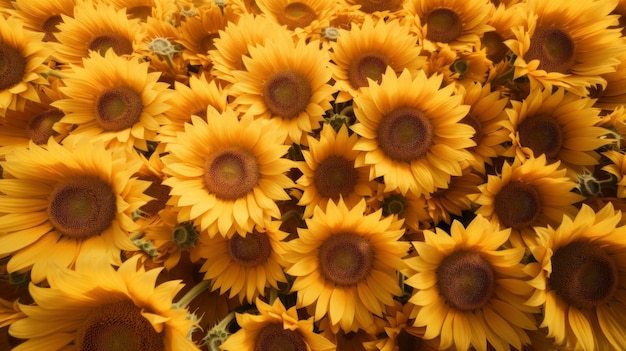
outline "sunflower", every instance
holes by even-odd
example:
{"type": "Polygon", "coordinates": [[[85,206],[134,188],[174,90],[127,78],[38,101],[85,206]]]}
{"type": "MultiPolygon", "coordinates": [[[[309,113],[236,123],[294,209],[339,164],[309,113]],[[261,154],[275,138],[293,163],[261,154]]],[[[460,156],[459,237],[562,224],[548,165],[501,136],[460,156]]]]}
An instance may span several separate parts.
{"type": "Polygon", "coordinates": [[[392,19],[401,18],[406,15],[404,5],[407,0],[388,0],[384,1],[378,0],[339,0],[339,4],[343,8],[357,7],[358,16],[364,18],[371,16],[377,19],[392,19]]]}
{"type": "Polygon", "coordinates": [[[510,54],[510,49],[503,43],[507,40],[516,38],[511,28],[515,28],[524,25],[525,15],[528,10],[525,4],[506,5],[501,3],[497,6],[491,7],[491,12],[488,18],[487,24],[494,28],[494,30],[485,32],[481,39],[481,47],[486,49],[487,57],[496,67],[496,71],[503,73],[511,68],[507,58],[510,54]]]}
{"type": "Polygon", "coordinates": [[[13,17],[5,18],[0,15],[0,57],[3,57],[0,61],[0,111],[3,115],[5,110],[13,110],[22,111],[27,100],[38,102],[39,98],[36,88],[36,84],[47,84],[47,80],[42,75],[50,70],[45,63],[49,58],[52,52],[50,47],[42,42],[43,34],[25,29],[22,21],[13,17]]]}
{"type": "Polygon", "coordinates": [[[451,178],[448,188],[444,189],[440,189],[435,192],[425,196],[427,209],[430,217],[432,221],[435,225],[442,221],[449,224],[452,219],[451,215],[462,216],[464,211],[468,211],[472,209],[472,203],[468,195],[478,192],[478,185],[483,183],[483,178],[479,175],[473,172],[465,171],[463,175],[451,178]]]}
{"type": "Polygon", "coordinates": [[[350,209],[341,198],[337,204],[329,200],[325,212],[317,206],[312,217],[306,220],[307,229],[298,228],[299,238],[287,242],[287,253],[283,256],[289,263],[286,273],[296,278],[291,290],[297,293],[297,306],[304,307],[315,305],[314,317],[317,321],[328,314],[330,325],[334,332],[340,329],[346,332],[370,328],[373,324],[373,315],[382,315],[385,305],[393,305],[393,296],[398,296],[402,293],[396,279],[396,272],[404,267],[401,258],[408,253],[409,243],[398,240],[403,235],[402,221],[393,216],[381,218],[382,210],[369,214],[364,214],[366,207],[365,199],[350,209]]]}
{"type": "Polygon", "coordinates": [[[533,227],[559,224],[564,215],[573,217],[577,210],[572,204],[582,201],[584,197],[572,191],[579,185],[566,176],[566,170],[560,167],[559,161],[547,165],[545,154],[537,158],[531,157],[523,162],[519,159],[514,160],[513,164],[505,163],[499,175],[489,175],[486,183],[478,186],[480,193],[467,195],[480,207],[474,211],[495,223],[507,228],[512,228],[511,243],[515,246],[522,246],[533,243],[534,233],[533,227]]]}
{"type": "Polygon", "coordinates": [[[396,190],[391,192],[384,191],[385,185],[377,181],[377,187],[373,196],[367,199],[368,206],[371,211],[382,209],[383,216],[395,215],[404,221],[404,226],[409,230],[418,231],[430,225],[431,219],[427,210],[426,196],[422,195],[418,196],[409,192],[403,195],[396,190]]]}
{"type": "Polygon", "coordinates": [[[0,256],[12,255],[8,265],[9,272],[32,267],[32,280],[37,283],[42,281],[49,272],[46,265],[52,261],[64,267],[73,266],[75,262],[87,260],[102,254],[111,264],[120,264],[120,250],[137,250],[128,237],[136,228],[130,214],[151,199],[143,193],[150,183],[133,178],[142,162],[123,149],[107,150],[102,142],[92,142],[85,138],[79,139],[73,144],[59,145],[52,137],[46,145],[39,146],[31,142],[28,148],[16,148],[6,156],[6,161],[1,164],[4,172],[4,179],[0,179],[0,256]]]}
{"type": "Polygon", "coordinates": [[[310,136],[308,142],[309,150],[302,150],[305,161],[301,162],[298,168],[303,174],[295,183],[303,192],[297,205],[306,206],[303,214],[305,218],[311,216],[315,207],[319,206],[322,210],[326,210],[326,205],[329,200],[337,202],[341,196],[348,207],[354,206],[364,197],[371,196],[375,187],[374,183],[369,180],[369,173],[367,167],[355,168],[354,162],[360,152],[352,150],[358,138],[356,134],[348,135],[348,129],[342,126],[338,133],[330,125],[325,123],[318,139],[310,136]]]}
{"type": "Polygon", "coordinates": [[[246,70],[232,72],[235,82],[228,92],[235,97],[233,102],[236,110],[251,114],[258,118],[270,118],[278,123],[280,129],[286,131],[290,141],[299,145],[305,139],[304,134],[318,128],[326,111],[330,109],[335,89],[328,84],[331,79],[331,66],[326,50],[320,50],[319,41],[306,42],[303,38],[296,43],[284,36],[279,36],[261,46],[249,47],[250,57],[242,57],[246,70]]]}
{"type": "Polygon", "coordinates": [[[188,316],[187,310],[173,307],[172,300],[182,286],[179,281],[171,281],[156,286],[156,279],[161,269],[146,270],[142,267],[138,267],[137,257],[127,260],[116,270],[105,261],[90,256],[89,260],[78,262],[75,271],[59,268],[51,270],[48,280],[50,287],[40,287],[31,283],[29,290],[36,304],[32,306],[21,305],[21,308],[27,317],[15,322],[10,326],[9,333],[15,337],[28,340],[18,348],[26,350],[40,349],[43,344],[47,350],[64,350],[70,347],[80,350],[92,350],[117,349],[122,345],[127,350],[159,351],[164,350],[200,350],[187,336],[195,324],[188,316]]]}
{"type": "Polygon", "coordinates": [[[376,22],[367,16],[361,25],[353,23],[350,30],[340,29],[340,34],[336,42],[332,47],[331,58],[335,64],[332,76],[339,91],[336,102],[344,102],[350,100],[357,95],[359,88],[369,86],[368,78],[379,84],[382,77],[388,67],[398,74],[405,69],[414,72],[424,67],[426,63],[426,57],[420,56],[422,49],[417,43],[417,38],[409,33],[409,27],[401,24],[399,20],[392,20],[388,22],[381,20],[376,22]]]}
{"type": "Polygon", "coordinates": [[[606,109],[612,109],[626,105],[626,53],[623,53],[618,56],[619,63],[616,67],[614,72],[609,72],[601,75],[602,78],[606,80],[606,86],[603,87],[599,85],[590,88],[590,97],[598,98],[594,106],[595,107],[606,109]]]}
{"type": "Polygon", "coordinates": [[[168,144],[165,150],[170,153],[162,158],[166,166],[164,171],[169,177],[162,183],[172,187],[170,204],[180,207],[179,222],[192,221],[212,237],[219,232],[222,236],[231,237],[236,232],[243,234],[252,231],[255,224],[262,225],[271,217],[277,218],[281,217],[276,201],[290,199],[284,189],[292,187],[293,183],[285,174],[293,165],[293,161],[283,158],[289,147],[283,144],[285,134],[275,130],[274,125],[264,120],[254,120],[249,115],[239,120],[236,113],[228,108],[221,114],[210,105],[207,110],[207,120],[192,115],[192,124],[186,124],[184,133],[178,133],[177,142],[168,144]]]}
{"type": "Polygon", "coordinates": [[[427,77],[423,71],[418,71],[414,79],[408,70],[404,70],[399,78],[390,66],[384,75],[380,84],[370,80],[370,86],[361,89],[361,93],[354,99],[355,113],[358,123],[350,127],[361,137],[354,146],[355,150],[363,151],[354,162],[357,167],[370,166],[370,179],[384,177],[385,191],[399,190],[403,195],[409,191],[416,195],[432,193],[437,189],[447,187],[451,176],[462,175],[461,163],[466,162],[472,157],[466,149],[475,145],[473,140],[474,130],[471,126],[460,122],[469,111],[469,106],[462,104],[462,96],[453,94],[454,86],[450,85],[441,89],[442,76],[427,77]]]}
{"type": "Polygon", "coordinates": [[[427,340],[440,337],[440,349],[454,348],[460,350],[466,350],[471,346],[480,351],[486,351],[488,343],[496,350],[508,350],[512,346],[519,350],[530,341],[525,330],[537,329],[533,315],[538,309],[523,305],[532,292],[525,282],[524,266],[520,263],[525,253],[525,248],[502,249],[510,234],[509,228],[501,230],[497,224],[478,215],[466,228],[458,221],[453,221],[449,234],[437,227],[436,232],[424,230],[425,241],[413,243],[417,255],[405,260],[409,269],[405,283],[415,289],[408,302],[416,306],[411,315],[415,327],[425,327],[423,338],[427,340]]]}
{"type": "Polygon", "coordinates": [[[527,303],[533,306],[541,306],[543,310],[543,320],[541,327],[548,327],[548,336],[554,338],[557,344],[562,345],[569,349],[600,350],[620,350],[626,348],[626,336],[623,331],[623,326],[626,322],[626,287],[624,283],[626,276],[626,226],[617,226],[621,220],[622,212],[614,210],[613,206],[609,204],[595,213],[588,205],[583,205],[574,219],[565,217],[557,228],[550,227],[537,229],[538,245],[530,248],[537,262],[529,264],[528,271],[534,278],[528,283],[536,290],[527,303]]]}
{"type": "Polygon", "coordinates": [[[149,63],[117,56],[111,49],[104,56],[95,55],[83,60],[84,64],[80,66],[73,66],[64,79],[64,87],[58,88],[67,98],[55,101],[51,105],[59,109],[65,114],[54,129],[70,125],[77,125],[68,138],[74,136],[87,135],[95,139],[102,139],[106,142],[124,143],[129,147],[136,147],[141,150],[147,150],[147,141],[155,141],[159,124],[156,119],[170,107],[166,102],[170,97],[172,92],[167,89],[168,84],[159,82],[160,73],[156,72],[148,73],[149,63]]]}
{"type": "Polygon", "coordinates": [[[53,41],[57,41],[55,34],[58,30],[57,25],[62,22],[62,15],[72,17],[74,12],[74,8],[76,5],[76,0],[37,1],[19,0],[15,0],[14,5],[16,10],[12,12],[13,16],[22,20],[26,29],[38,32],[44,33],[43,42],[53,41]]]}
{"type": "Polygon", "coordinates": [[[616,196],[619,198],[626,198],[626,159],[624,153],[619,151],[613,150],[606,151],[602,154],[609,159],[611,163],[601,168],[616,178],[617,186],[617,192],[616,196]]]}
{"type": "Polygon", "coordinates": [[[168,0],[110,0],[107,2],[114,6],[116,10],[124,9],[129,18],[138,19],[145,23],[149,17],[150,17],[166,21],[172,19],[178,11],[178,8],[175,2],[168,0]]]}
{"type": "Polygon", "coordinates": [[[338,7],[337,1],[313,0],[257,0],[256,4],[268,18],[281,25],[286,26],[288,30],[292,31],[295,36],[300,38],[319,39],[319,34],[325,28],[329,26],[332,16],[338,7]]]}
{"type": "Polygon", "coordinates": [[[621,30],[617,28],[609,28],[618,24],[617,15],[609,15],[615,6],[615,1],[591,1],[572,6],[568,0],[548,1],[527,1],[529,8],[526,21],[528,27],[522,26],[513,29],[515,39],[504,41],[516,57],[514,63],[515,69],[514,78],[525,76],[530,80],[531,89],[542,87],[549,91],[555,86],[564,88],[580,96],[585,96],[587,92],[586,88],[606,85],[606,80],[600,75],[614,71],[619,62],[617,57],[625,52],[626,47],[621,39],[621,30]]]}
{"type": "Polygon", "coordinates": [[[285,308],[280,299],[276,299],[271,305],[257,298],[256,305],[260,315],[253,315],[248,313],[236,315],[237,322],[242,328],[232,335],[219,347],[223,350],[252,351],[269,351],[287,349],[298,351],[326,351],[335,350],[336,346],[324,337],[314,332],[314,323],[313,318],[305,319],[300,319],[295,306],[288,309],[285,308]]]}

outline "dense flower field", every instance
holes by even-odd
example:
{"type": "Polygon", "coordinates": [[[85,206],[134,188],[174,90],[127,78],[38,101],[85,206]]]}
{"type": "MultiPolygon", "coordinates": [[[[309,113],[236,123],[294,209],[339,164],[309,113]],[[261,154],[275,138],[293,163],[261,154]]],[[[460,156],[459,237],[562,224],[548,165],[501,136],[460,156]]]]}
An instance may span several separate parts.
{"type": "Polygon", "coordinates": [[[626,158],[623,137],[626,133],[626,1],[453,0],[0,0],[0,349],[21,351],[194,350],[314,351],[331,350],[402,351],[409,350],[626,350],[626,158]]]}

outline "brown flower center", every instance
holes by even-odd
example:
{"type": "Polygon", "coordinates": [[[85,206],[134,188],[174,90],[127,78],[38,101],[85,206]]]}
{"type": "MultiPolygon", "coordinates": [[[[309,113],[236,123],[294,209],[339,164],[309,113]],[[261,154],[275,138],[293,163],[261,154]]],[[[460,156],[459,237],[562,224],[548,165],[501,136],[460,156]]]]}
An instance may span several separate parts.
{"type": "Polygon", "coordinates": [[[44,33],[43,42],[58,42],[57,37],[53,34],[59,32],[57,25],[63,22],[61,15],[53,15],[45,20],[42,25],[42,32],[44,33]]]}
{"type": "Polygon", "coordinates": [[[359,9],[359,10],[370,14],[376,12],[388,11],[392,12],[396,11],[401,10],[404,2],[404,0],[356,0],[355,3],[362,6],[359,9]]]}
{"type": "Polygon", "coordinates": [[[265,326],[257,335],[254,351],[305,351],[309,349],[301,333],[295,330],[284,329],[282,324],[273,323],[265,326]]]}
{"type": "Polygon", "coordinates": [[[484,136],[482,132],[482,126],[481,124],[476,117],[470,115],[466,115],[460,122],[461,123],[466,124],[472,127],[475,131],[474,136],[473,134],[472,140],[478,145],[484,136]]]}
{"type": "Polygon", "coordinates": [[[75,239],[86,239],[100,234],[111,225],[117,213],[116,198],[111,185],[97,177],[85,175],[68,179],[57,184],[52,193],[48,206],[49,219],[55,228],[63,234],[75,239]]]}
{"type": "Polygon", "coordinates": [[[120,131],[131,127],[140,120],[140,117],[143,110],[143,105],[142,98],[139,92],[127,87],[115,87],[103,92],[98,98],[96,104],[96,114],[97,120],[101,128],[106,131],[120,131]]]}
{"type": "Polygon", "coordinates": [[[124,301],[100,306],[90,313],[78,330],[75,342],[76,349],[80,351],[110,351],[115,350],[136,351],[161,351],[165,350],[163,339],[146,318],[141,315],[141,309],[131,301],[124,301]]]}
{"type": "Polygon", "coordinates": [[[133,51],[133,45],[129,39],[121,35],[115,33],[111,33],[98,36],[91,41],[88,46],[88,50],[92,50],[104,55],[108,49],[112,49],[118,56],[131,54],[133,51]]]}
{"type": "Polygon", "coordinates": [[[274,74],[268,78],[264,87],[263,96],[265,104],[268,110],[274,115],[290,119],[296,117],[302,112],[304,112],[312,96],[311,86],[309,80],[299,72],[291,71],[282,71],[274,74]]]}
{"type": "Polygon", "coordinates": [[[65,115],[60,110],[54,109],[35,116],[29,121],[27,132],[29,138],[38,145],[47,143],[48,139],[52,136],[58,135],[58,132],[53,129],[54,124],[60,120],[65,115]]]}
{"type": "Polygon", "coordinates": [[[148,17],[152,16],[152,7],[150,6],[131,6],[133,7],[129,7],[125,10],[130,19],[131,18],[135,19],[139,19],[143,21],[146,21],[148,17]]]}
{"type": "Polygon", "coordinates": [[[426,22],[427,30],[426,37],[427,39],[435,42],[450,43],[462,35],[463,29],[461,20],[457,13],[452,10],[445,8],[440,8],[432,11],[427,15],[426,22]]]}
{"type": "Polygon", "coordinates": [[[537,157],[542,154],[545,154],[547,159],[555,159],[558,155],[562,147],[563,141],[563,135],[561,127],[554,117],[541,115],[539,116],[530,116],[520,123],[518,129],[521,146],[530,148],[533,152],[533,156],[537,157]]]}
{"type": "Polygon", "coordinates": [[[367,52],[360,55],[360,56],[353,60],[348,69],[348,78],[352,87],[356,89],[367,86],[369,85],[368,78],[380,84],[383,75],[387,68],[389,61],[383,54],[376,52],[367,52]]]}
{"type": "Polygon", "coordinates": [[[259,177],[259,171],[256,158],[247,151],[242,149],[234,148],[229,148],[216,153],[210,157],[205,166],[204,182],[208,190],[219,198],[226,200],[234,200],[242,197],[251,192],[258,183],[259,177]]]}
{"type": "Polygon", "coordinates": [[[482,307],[489,301],[493,294],[495,287],[495,279],[493,270],[491,266],[479,253],[470,251],[457,251],[443,259],[437,271],[439,289],[441,294],[445,299],[447,304],[456,309],[464,311],[468,311],[478,309],[482,307]]]}
{"type": "Polygon", "coordinates": [[[299,2],[291,2],[284,7],[282,11],[277,14],[277,18],[279,23],[287,26],[288,29],[293,30],[297,28],[303,28],[311,24],[318,16],[314,9],[306,4],[299,2]]]}
{"type": "Polygon", "coordinates": [[[347,286],[354,285],[366,278],[370,272],[373,264],[374,256],[374,252],[369,240],[361,236],[350,233],[341,233],[332,235],[323,242],[319,248],[319,256],[320,268],[322,273],[326,279],[340,286],[347,286]]]}
{"type": "Polygon", "coordinates": [[[341,194],[344,197],[348,196],[354,189],[357,180],[358,174],[354,166],[354,162],[339,156],[330,156],[319,164],[314,175],[314,182],[316,190],[321,196],[333,199],[338,199],[341,194]]]}
{"type": "Polygon", "coordinates": [[[595,243],[579,241],[575,241],[556,249],[551,259],[552,269],[550,277],[550,284],[558,294],[569,304],[581,308],[593,308],[607,302],[613,297],[618,285],[619,272],[613,259],[605,250],[595,243]]]}
{"type": "Polygon", "coordinates": [[[419,109],[407,107],[401,107],[385,115],[381,120],[378,129],[378,137],[379,145],[383,152],[390,158],[397,161],[408,162],[418,159],[424,156],[432,143],[433,133],[431,123],[424,113],[419,109]]]}
{"type": "Polygon", "coordinates": [[[502,61],[506,58],[507,53],[509,52],[509,48],[504,44],[504,41],[500,35],[494,31],[484,33],[482,40],[482,44],[485,49],[486,47],[487,58],[494,63],[498,63],[502,61]]]}
{"type": "Polygon", "coordinates": [[[267,234],[258,232],[256,230],[250,233],[247,233],[245,237],[238,234],[229,239],[229,253],[233,260],[246,267],[254,267],[264,264],[271,257],[271,245],[267,234]]]}
{"type": "Polygon", "coordinates": [[[26,65],[26,60],[22,55],[18,49],[3,43],[0,43],[0,90],[4,90],[12,87],[22,81],[22,79],[25,73],[26,65]]]}
{"type": "Polygon", "coordinates": [[[501,223],[507,227],[518,229],[531,226],[535,222],[541,211],[541,206],[540,197],[537,191],[533,185],[517,181],[514,181],[504,186],[496,196],[494,202],[494,209],[501,223]]]}
{"type": "Polygon", "coordinates": [[[540,60],[538,69],[550,72],[556,72],[568,74],[574,64],[575,52],[575,44],[569,34],[555,27],[538,27],[535,32],[530,41],[530,47],[524,57],[525,61],[530,61],[536,59],[540,60]]]}

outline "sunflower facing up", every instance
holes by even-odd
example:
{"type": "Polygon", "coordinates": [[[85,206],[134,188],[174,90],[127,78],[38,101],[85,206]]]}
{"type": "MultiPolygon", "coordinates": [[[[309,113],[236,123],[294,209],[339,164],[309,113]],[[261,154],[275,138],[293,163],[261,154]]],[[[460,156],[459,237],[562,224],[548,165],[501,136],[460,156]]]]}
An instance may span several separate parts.
{"type": "Polygon", "coordinates": [[[454,86],[450,85],[441,89],[442,76],[427,77],[423,71],[418,71],[414,78],[408,70],[404,70],[398,78],[392,68],[388,67],[380,84],[370,80],[369,87],[362,88],[360,93],[354,100],[354,112],[358,122],[350,128],[361,137],[353,148],[362,152],[354,162],[357,167],[370,166],[370,179],[384,177],[385,191],[399,190],[403,195],[409,191],[416,195],[432,193],[438,189],[447,187],[451,176],[458,176],[462,174],[461,164],[467,162],[473,156],[466,150],[476,144],[472,139],[475,131],[469,124],[459,123],[468,113],[470,106],[462,104],[463,96],[454,94],[454,86]]]}
{"type": "Polygon", "coordinates": [[[413,242],[417,255],[404,260],[408,266],[406,283],[416,289],[408,302],[415,306],[410,318],[415,318],[414,327],[425,327],[423,338],[427,340],[440,337],[439,349],[467,350],[470,346],[479,351],[488,351],[488,344],[496,350],[508,350],[512,347],[519,350],[531,342],[525,330],[536,330],[534,315],[538,309],[523,305],[533,292],[525,282],[524,266],[520,263],[525,253],[525,248],[502,249],[501,246],[507,242],[511,229],[500,229],[498,225],[479,215],[465,228],[458,220],[453,222],[449,234],[437,227],[436,231],[424,230],[424,241],[413,242]]]}
{"type": "Polygon", "coordinates": [[[218,234],[231,238],[236,232],[242,235],[252,231],[255,224],[263,226],[270,218],[280,218],[280,211],[275,201],[291,199],[284,190],[295,184],[284,174],[294,166],[293,161],[283,158],[289,147],[283,143],[285,139],[285,133],[275,129],[275,125],[269,121],[245,116],[240,120],[235,112],[229,108],[220,114],[214,107],[208,106],[206,120],[192,115],[192,124],[185,124],[185,131],[177,134],[177,142],[167,144],[166,149],[169,154],[162,158],[165,164],[164,173],[170,176],[162,183],[172,188],[169,204],[181,208],[178,217],[179,222],[192,221],[212,237],[218,234]]]}
{"type": "Polygon", "coordinates": [[[626,348],[626,335],[623,331],[626,319],[626,226],[617,224],[621,221],[622,212],[614,210],[610,202],[596,213],[585,204],[574,218],[564,217],[558,227],[537,228],[538,244],[531,247],[531,251],[537,262],[530,263],[527,270],[534,278],[528,282],[535,289],[534,293],[527,303],[532,306],[541,306],[543,311],[543,320],[540,327],[548,327],[548,337],[552,337],[558,345],[562,345],[568,349],[585,350],[622,350],[626,348]]]}
{"type": "Polygon", "coordinates": [[[295,278],[291,291],[297,292],[297,307],[315,306],[314,315],[317,321],[328,315],[330,327],[335,333],[339,330],[356,332],[359,328],[367,330],[372,328],[374,315],[382,316],[386,305],[393,305],[393,296],[400,296],[402,292],[397,282],[396,272],[405,267],[401,258],[408,254],[409,243],[399,240],[403,234],[402,221],[393,216],[382,218],[382,209],[365,216],[366,204],[365,199],[350,209],[341,198],[337,204],[330,200],[324,212],[317,206],[312,217],[306,220],[307,229],[298,228],[299,237],[286,243],[287,252],[283,257],[290,263],[285,272],[295,278]]]}
{"type": "Polygon", "coordinates": [[[41,350],[43,346],[50,351],[73,349],[79,351],[107,350],[120,349],[138,351],[191,351],[200,349],[187,336],[194,326],[193,320],[187,318],[188,310],[173,307],[173,299],[183,286],[179,281],[169,281],[157,286],[156,281],[161,269],[145,270],[142,266],[138,266],[138,255],[124,262],[116,271],[107,261],[92,257],[88,260],[78,262],[74,271],[59,267],[50,270],[48,281],[51,287],[41,287],[31,283],[29,290],[36,305],[20,305],[27,318],[14,322],[10,327],[9,332],[12,336],[27,340],[14,350],[41,350]]]}
{"type": "Polygon", "coordinates": [[[79,139],[74,144],[59,145],[52,137],[46,145],[39,146],[31,142],[28,148],[16,148],[6,156],[6,161],[1,163],[5,178],[0,180],[0,256],[12,255],[7,267],[10,272],[32,267],[31,276],[35,283],[41,282],[49,272],[47,265],[50,261],[64,267],[69,267],[82,260],[89,260],[100,255],[104,256],[109,263],[120,265],[120,250],[137,251],[129,238],[129,234],[138,228],[131,218],[131,213],[149,201],[150,197],[142,193],[151,183],[136,179],[135,174],[141,166],[141,161],[122,148],[107,150],[102,142],[92,142],[86,138],[79,139]]]}

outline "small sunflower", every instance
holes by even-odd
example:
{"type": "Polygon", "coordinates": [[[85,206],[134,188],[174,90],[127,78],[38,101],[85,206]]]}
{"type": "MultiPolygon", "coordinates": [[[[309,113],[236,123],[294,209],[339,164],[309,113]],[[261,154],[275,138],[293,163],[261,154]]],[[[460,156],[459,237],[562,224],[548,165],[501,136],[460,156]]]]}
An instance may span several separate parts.
{"type": "MultiPolygon", "coordinates": [[[[589,89],[590,91],[590,97],[598,98],[594,106],[595,107],[606,109],[612,109],[626,105],[626,52],[618,56],[619,63],[616,67],[614,72],[609,72],[601,75],[602,78],[606,80],[606,86],[603,87],[598,85],[589,89]]],[[[624,17],[620,17],[621,20],[624,17]]]]}
{"type": "Polygon", "coordinates": [[[253,315],[248,313],[236,315],[237,322],[242,328],[232,335],[219,347],[223,350],[242,351],[270,351],[287,349],[297,351],[327,351],[336,350],[336,346],[321,335],[315,333],[313,317],[305,320],[299,318],[296,306],[286,309],[279,298],[270,305],[257,298],[256,305],[260,315],[253,315]]]}
{"type": "Polygon", "coordinates": [[[208,106],[206,121],[198,116],[192,116],[192,124],[185,124],[185,131],[178,134],[177,142],[167,144],[166,151],[170,153],[162,158],[166,166],[164,171],[169,177],[162,183],[172,187],[170,204],[180,207],[179,222],[193,221],[203,230],[207,230],[211,237],[218,233],[229,238],[236,232],[242,234],[251,232],[255,224],[263,226],[270,217],[280,218],[280,214],[276,201],[290,199],[284,189],[292,187],[293,183],[285,174],[293,165],[293,161],[283,158],[289,147],[283,144],[285,134],[275,130],[273,124],[267,121],[245,117],[240,120],[235,112],[228,108],[221,114],[211,106],[208,106]]]}
{"type": "Polygon", "coordinates": [[[361,137],[354,146],[355,150],[364,151],[357,158],[355,163],[357,167],[370,166],[370,179],[384,177],[385,191],[399,190],[403,195],[409,191],[416,195],[431,193],[438,189],[447,187],[451,176],[462,174],[461,163],[467,162],[473,156],[466,150],[476,144],[471,138],[476,133],[471,126],[460,122],[469,111],[469,106],[462,104],[463,96],[454,94],[454,85],[441,88],[442,76],[426,77],[423,71],[418,71],[414,79],[408,70],[404,70],[399,78],[391,68],[387,68],[380,84],[370,80],[370,86],[362,89],[360,94],[354,99],[355,113],[358,123],[350,127],[361,137]]]}
{"type": "Polygon", "coordinates": [[[378,19],[393,19],[405,17],[405,12],[404,5],[407,0],[388,0],[384,1],[378,0],[338,0],[342,8],[347,8],[356,7],[357,9],[358,16],[365,18],[371,16],[378,19]]]}
{"type": "Polygon", "coordinates": [[[466,350],[471,346],[480,351],[486,351],[488,343],[496,350],[509,350],[512,346],[519,350],[531,341],[525,331],[536,329],[533,313],[537,312],[536,308],[525,306],[524,302],[533,292],[525,282],[524,266],[520,263],[525,253],[525,248],[501,249],[502,245],[507,241],[510,233],[509,229],[500,229],[498,225],[478,215],[466,228],[459,222],[453,221],[449,234],[437,227],[436,232],[424,230],[424,242],[413,242],[417,255],[405,260],[409,269],[405,283],[413,287],[415,291],[408,302],[415,305],[411,318],[415,318],[414,327],[425,327],[423,338],[427,340],[440,337],[440,349],[466,350]]]}
{"type": "Polygon", "coordinates": [[[228,92],[235,97],[233,102],[236,110],[251,114],[257,118],[270,118],[278,123],[280,129],[286,131],[290,141],[297,144],[302,143],[306,133],[318,128],[326,111],[330,109],[335,89],[328,84],[331,79],[331,66],[327,52],[319,47],[319,41],[312,41],[308,43],[304,40],[299,40],[295,44],[292,39],[283,36],[279,36],[261,46],[249,47],[250,57],[242,57],[246,70],[232,72],[235,82],[228,92]]]}
{"type": "Polygon", "coordinates": [[[626,335],[623,331],[623,327],[626,323],[626,287],[623,282],[626,277],[626,226],[618,226],[622,216],[622,211],[615,211],[612,205],[608,205],[596,212],[584,204],[574,219],[564,217],[558,227],[537,228],[538,246],[531,246],[531,251],[537,262],[529,264],[528,271],[534,278],[528,283],[536,290],[527,303],[533,306],[541,306],[543,311],[543,320],[540,327],[548,327],[548,336],[554,338],[557,344],[564,345],[567,349],[602,350],[622,350],[626,348],[626,335]]]}
{"type": "Polygon", "coordinates": [[[12,12],[13,16],[21,19],[26,29],[38,32],[44,33],[43,42],[57,41],[55,34],[59,31],[57,27],[62,21],[62,15],[73,17],[74,9],[77,0],[36,1],[22,0],[15,0],[14,5],[16,10],[12,12]]]}
{"type": "Polygon", "coordinates": [[[430,224],[431,218],[427,210],[427,206],[426,197],[422,195],[418,196],[408,192],[402,196],[398,191],[384,192],[385,185],[381,183],[377,183],[378,185],[374,195],[367,200],[369,208],[372,212],[381,208],[383,216],[395,215],[404,221],[404,225],[408,230],[419,231],[430,224]]]}
{"type": "Polygon", "coordinates": [[[298,228],[299,238],[287,242],[287,252],[284,257],[289,263],[286,273],[296,278],[292,286],[292,291],[297,292],[297,303],[299,307],[315,306],[314,316],[317,321],[328,314],[331,329],[335,332],[340,329],[346,332],[371,328],[373,321],[373,315],[383,315],[384,305],[393,305],[393,297],[401,295],[401,290],[397,282],[396,272],[404,267],[401,258],[408,253],[409,243],[398,240],[403,234],[402,221],[393,216],[381,218],[382,210],[365,215],[366,203],[364,199],[349,210],[341,198],[337,204],[331,201],[327,203],[326,211],[316,208],[312,217],[306,220],[307,229],[298,228]]]}
{"type": "Polygon", "coordinates": [[[522,162],[517,158],[513,164],[505,163],[499,175],[489,175],[486,183],[478,186],[480,193],[469,195],[471,200],[481,206],[474,212],[506,228],[512,228],[511,241],[515,247],[533,243],[534,233],[533,227],[559,224],[564,215],[573,217],[577,210],[572,204],[582,201],[584,197],[572,191],[579,185],[566,176],[566,170],[560,167],[559,161],[547,165],[545,154],[536,158],[532,157],[522,162]]]}
{"type": "Polygon", "coordinates": [[[257,0],[256,4],[268,18],[292,31],[296,37],[313,39],[315,35],[319,36],[323,29],[329,26],[331,17],[337,9],[337,1],[315,0],[257,0]]]}
{"type": "Polygon", "coordinates": [[[615,177],[617,184],[617,191],[616,196],[619,198],[626,198],[626,158],[624,153],[619,151],[614,150],[610,150],[603,153],[611,162],[611,163],[601,168],[615,177]]]}
{"type": "Polygon", "coordinates": [[[444,82],[446,85],[451,84],[470,86],[475,83],[484,83],[490,80],[492,64],[486,54],[486,50],[458,52],[447,45],[442,45],[439,49],[428,53],[427,66],[425,70],[428,76],[440,74],[444,76],[444,82]]]}
{"type": "Polygon", "coordinates": [[[51,105],[61,110],[65,114],[58,123],[58,129],[71,124],[77,127],[70,133],[70,137],[84,135],[109,142],[125,143],[129,147],[136,147],[142,150],[147,150],[146,141],[155,141],[159,125],[157,118],[170,107],[166,102],[170,97],[172,92],[167,89],[168,83],[157,82],[161,74],[157,72],[148,73],[149,63],[118,56],[111,49],[104,55],[95,55],[83,60],[84,64],[80,66],[72,66],[72,69],[63,80],[65,86],[59,88],[66,98],[55,101],[51,105]]]}
{"type": "Polygon", "coordinates": [[[134,176],[141,166],[141,161],[122,149],[107,150],[102,142],[91,142],[85,138],[71,144],[59,145],[53,138],[45,145],[39,146],[31,142],[28,148],[17,148],[7,155],[2,165],[5,178],[0,180],[0,256],[12,255],[8,265],[9,272],[32,267],[32,281],[41,282],[49,272],[47,262],[55,262],[63,267],[73,266],[75,262],[102,255],[112,264],[120,264],[120,250],[136,250],[128,235],[137,228],[130,214],[151,199],[142,192],[149,186],[148,182],[138,180],[134,176]]]}
{"type": "Polygon", "coordinates": [[[483,183],[483,177],[473,172],[464,171],[464,175],[452,177],[447,188],[438,190],[435,192],[425,196],[427,209],[430,217],[432,221],[435,225],[442,221],[449,224],[452,219],[451,215],[462,216],[464,211],[468,211],[472,209],[472,202],[469,197],[470,194],[475,194],[478,190],[478,185],[483,183]]]}
{"type": "Polygon", "coordinates": [[[78,350],[106,350],[117,349],[151,351],[200,350],[187,336],[194,326],[194,322],[187,318],[188,314],[187,310],[173,307],[173,298],[182,287],[179,281],[170,281],[156,286],[157,277],[161,269],[146,270],[142,267],[138,267],[138,256],[125,262],[116,270],[105,261],[90,256],[90,259],[77,264],[75,272],[65,269],[51,269],[48,281],[51,287],[41,287],[31,283],[29,289],[36,305],[22,305],[21,308],[27,317],[15,322],[10,326],[9,333],[15,337],[28,340],[15,349],[30,350],[41,349],[42,345],[49,351],[73,349],[78,350]]]}
{"type": "Polygon", "coordinates": [[[115,9],[124,9],[128,17],[134,19],[139,19],[143,22],[146,22],[149,17],[155,18],[161,20],[170,20],[178,11],[178,9],[175,2],[168,0],[108,0],[109,3],[115,7],[115,9]]]}
{"type": "Polygon", "coordinates": [[[507,59],[510,54],[510,50],[505,44],[505,40],[514,39],[515,35],[511,29],[524,25],[525,16],[527,9],[526,4],[506,5],[501,2],[497,7],[493,6],[489,15],[487,24],[494,28],[494,30],[485,32],[481,39],[481,47],[486,49],[487,57],[496,67],[496,71],[503,73],[511,67],[507,59]]]}

